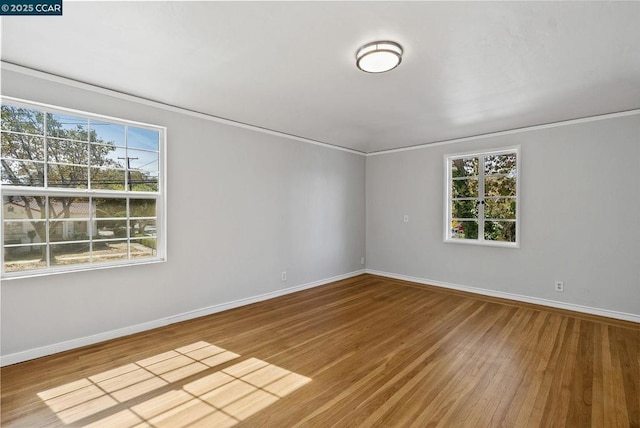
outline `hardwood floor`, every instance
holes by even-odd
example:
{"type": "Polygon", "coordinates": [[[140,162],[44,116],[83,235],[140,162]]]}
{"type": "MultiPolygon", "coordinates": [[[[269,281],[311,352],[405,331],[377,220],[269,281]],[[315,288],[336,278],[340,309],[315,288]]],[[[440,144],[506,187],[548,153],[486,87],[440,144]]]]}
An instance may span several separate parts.
{"type": "Polygon", "coordinates": [[[139,426],[354,427],[501,426],[640,427],[640,325],[439,289],[368,275],[361,276],[244,307],[24,363],[2,368],[1,414],[3,427],[74,426],[125,427],[139,426]]]}

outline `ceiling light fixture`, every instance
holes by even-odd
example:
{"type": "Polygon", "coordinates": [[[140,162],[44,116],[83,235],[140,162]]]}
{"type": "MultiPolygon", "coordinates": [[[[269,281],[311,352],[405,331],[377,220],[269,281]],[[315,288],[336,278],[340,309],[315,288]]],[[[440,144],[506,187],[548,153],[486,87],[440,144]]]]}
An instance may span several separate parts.
{"type": "Polygon", "coordinates": [[[356,56],[356,65],[361,70],[370,73],[380,73],[392,70],[398,66],[402,60],[403,48],[397,43],[389,41],[376,41],[365,45],[358,49],[356,56]]]}

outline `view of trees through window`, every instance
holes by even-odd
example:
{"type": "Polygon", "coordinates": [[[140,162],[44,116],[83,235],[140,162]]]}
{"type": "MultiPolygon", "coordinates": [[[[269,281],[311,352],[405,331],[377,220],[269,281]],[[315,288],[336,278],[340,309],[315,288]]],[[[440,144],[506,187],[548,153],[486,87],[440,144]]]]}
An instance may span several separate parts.
{"type": "Polygon", "coordinates": [[[3,272],[17,272],[46,269],[56,266],[113,262],[157,257],[160,136],[159,130],[30,108],[1,105],[1,171],[3,206],[3,272]]]}
{"type": "Polygon", "coordinates": [[[453,239],[510,242],[516,242],[517,202],[517,182],[518,178],[517,163],[517,155],[515,151],[502,153],[453,157],[448,159],[448,166],[450,170],[449,224],[450,230],[448,237],[453,239]]]}

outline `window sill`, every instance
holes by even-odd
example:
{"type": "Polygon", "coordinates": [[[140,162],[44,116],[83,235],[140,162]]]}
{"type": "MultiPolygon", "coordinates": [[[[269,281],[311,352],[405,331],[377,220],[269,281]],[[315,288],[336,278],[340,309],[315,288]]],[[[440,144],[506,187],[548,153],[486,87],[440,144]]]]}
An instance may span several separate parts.
{"type": "Polygon", "coordinates": [[[470,240],[460,239],[444,239],[443,243],[447,244],[464,245],[505,248],[518,249],[520,248],[519,242],[509,242],[487,241],[470,240]]]}
{"type": "Polygon", "coordinates": [[[13,280],[46,276],[78,272],[82,272],[99,270],[132,266],[138,266],[142,265],[162,263],[166,262],[166,258],[154,258],[152,259],[147,259],[135,262],[117,262],[94,265],[80,265],[76,267],[52,268],[45,270],[38,271],[36,270],[25,272],[16,272],[6,273],[2,275],[2,282],[13,280]]]}

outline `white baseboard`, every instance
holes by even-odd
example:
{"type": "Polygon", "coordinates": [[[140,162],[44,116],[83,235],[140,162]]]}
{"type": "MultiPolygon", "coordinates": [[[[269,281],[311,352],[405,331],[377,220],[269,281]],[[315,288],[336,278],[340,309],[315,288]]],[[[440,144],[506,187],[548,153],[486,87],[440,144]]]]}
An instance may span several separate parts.
{"type": "Polygon", "coordinates": [[[633,322],[640,323],[640,315],[614,311],[606,309],[596,308],[540,298],[522,295],[456,284],[393,273],[386,272],[369,269],[366,269],[366,273],[396,279],[403,280],[420,284],[439,287],[505,299],[534,304],[584,313],[633,322]]]}
{"type": "Polygon", "coordinates": [[[272,292],[228,302],[207,307],[135,325],[62,342],[5,355],[0,357],[0,366],[10,365],[45,356],[117,338],[192,319],[247,305],[326,284],[349,278],[365,273],[364,269],[360,270],[320,280],[272,292]]]}
{"type": "Polygon", "coordinates": [[[346,279],[366,273],[364,269],[308,283],[260,295],[229,302],[195,310],[173,316],[167,318],[167,324],[171,324],[220,312],[242,306],[274,298],[311,288],[346,279]]]}

